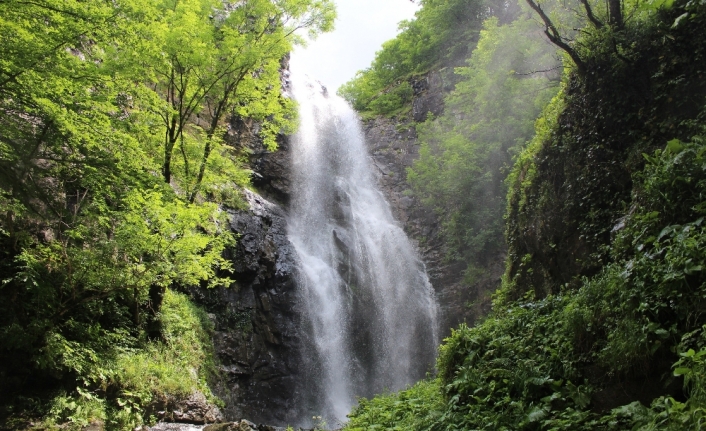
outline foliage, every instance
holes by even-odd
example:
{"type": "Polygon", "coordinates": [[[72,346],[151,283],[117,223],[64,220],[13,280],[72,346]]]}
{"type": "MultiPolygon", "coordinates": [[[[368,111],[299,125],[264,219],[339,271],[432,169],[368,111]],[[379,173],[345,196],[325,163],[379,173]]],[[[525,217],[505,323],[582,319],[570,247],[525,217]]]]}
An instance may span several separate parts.
{"type": "Polygon", "coordinates": [[[376,430],[407,430],[412,431],[429,429],[439,418],[443,405],[443,401],[438,380],[424,380],[411,387],[396,393],[383,394],[369,400],[362,398],[358,400],[358,405],[349,415],[349,421],[344,429],[351,431],[376,430]]]}
{"type": "Polygon", "coordinates": [[[420,9],[413,21],[405,21],[400,24],[401,32],[396,38],[385,43],[368,69],[357,73],[355,78],[342,86],[338,92],[359,112],[368,111],[382,115],[392,115],[411,102],[410,77],[424,74],[434,67],[438,68],[442,65],[460,65],[465,60],[476,41],[484,19],[493,16],[500,16],[504,20],[509,20],[515,12],[513,3],[507,3],[488,0],[422,0],[420,9]]]}
{"type": "Polygon", "coordinates": [[[113,355],[93,365],[87,373],[87,379],[71,393],[62,392],[49,402],[47,416],[42,426],[51,429],[58,424],[68,424],[70,429],[79,429],[93,421],[103,421],[108,429],[128,429],[150,421],[150,404],[168,396],[185,397],[196,391],[201,391],[213,399],[206,382],[214,371],[212,346],[210,336],[212,325],[203,311],[191,304],[185,295],[167,291],[162,312],[165,336],[163,342],[150,342],[135,348],[116,348],[113,355]]]}
{"type": "MultiPolygon", "coordinates": [[[[155,369],[171,366],[172,354],[147,342],[161,340],[170,346],[168,314],[161,310],[164,292],[171,287],[222,285],[231,274],[222,252],[234,242],[218,204],[238,204],[238,190],[249,183],[238,149],[224,141],[228,118],[247,117],[257,122],[264,145],[274,151],[276,134],[293,130],[295,104],[280,94],[279,62],[300,38],[295,32],[301,28],[315,33],[330,29],[335,13],[329,0],[302,0],[230,2],[215,0],[156,1],[136,0],[42,0],[30,2],[13,0],[0,2],[0,334],[0,417],[16,412],[24,404],[35,406],[60,389],[68,398],[57,397],[53,409],[93,411],[105,404],[106,415],[128,414],[129,403],[116,406],[108,391],[131,384],[111,382],[101,402],[76,393],[75,386],[86,384],[91,391],[104,378],[103,366],[118,356],[133,359],[115,362],[114,377],[153,354],[164,359],[155,369]]],[[[139,406],[161,388],[152,383],[139,389],[139,406]]],[[[163,392],[179,390],[165,373],[163,392]]]]}
{"type": "Polygon", "coordinates": [[[427,206],[434,209],[442,222],[445,243],[450,251],[450,258],[466,262],[471,266],[481,264],[484,257],[495,256],[504,249],[502,216],[505,204],[504,175],[514,150],[531,137],[533,122],[556,88],[557,73],[551,70],[558,67],[552,57],[555,51],[540,39],[529,16],[525,14],[510,24],[500,26],[496,18],[487,19],[467,67],[455,68],[460,80],[455,89],[446,97],[444,113],[438,118],[427,121],[417,127],[421,145],[419,158],[408,171],[408,180],[414,193],[427,206]]]}

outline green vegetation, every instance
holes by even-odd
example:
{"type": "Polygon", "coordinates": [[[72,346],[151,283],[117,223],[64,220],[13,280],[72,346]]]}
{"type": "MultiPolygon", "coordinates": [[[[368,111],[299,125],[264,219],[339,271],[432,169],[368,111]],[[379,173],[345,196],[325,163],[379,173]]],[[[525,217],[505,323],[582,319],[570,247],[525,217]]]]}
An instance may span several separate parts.
{"type": "Polygon", "coordinates": [[[536,34],[536,27],[529,14],[525,13],[512,23],[500,26],[497,18],[487,19],[476,47],[466,67],[455,68],[460,81],[445,100],[445,112],[438,118],[429,120],[417,126],[419,140],[421,144],[420,157],[408,171],[408,180],[414,193],[428,207],[434,209],[442,223],[442,234],[449,251],[449,259],[467,263],[467,282],[472,285],[474,268],[481,268],[505,250],[502,215],[505,209],[506,186],[504,180],[513,153],[532,136],[534,122],[542,108],[557,90],[560,76],[553,55],[556,51],[536,34]]]}
{"type": "MultiPolygon", "coordinates": [[[[508,179],[509,191],[506,223],[509,254],[503,287],[496,295],[492,314],[473,328],[462,325],[444,341],[438,362],[438,378],[397,393],[362,401],[345,429],[482,430],[701,430],[706,419],[706,317],[703,312],[706,299],[706,224],[706,88],[702,77],[706,68],[706,44],[702,36],[706,23],[706,3],[678,1],[671,5],[626,3],[626,19],[618,25],[588,26],[573,46],[585,70],[577,66],[566,72],[558,95],[545,106],[533,138],[518,155],[508,179]]],[[[595,19],[606,23],[614,21],[597,12],[595,19]]]]}
{"type": "Polygon", "coordinates": [[[431,429],[439,421],[444,404],[439,388],[440,382],[436,380],[422,381],[407,389],[396,393],[378,395],[370,400],[360,399],[359,404],[349,416],[350,420],[344,429],[352,431],[383,430],[408,431],[431,429]]]}
{"type": "Polygon", "coordinates": [[[237,149],[223,140],[227,120],[235,115],[258,121],[265,146],[274,150],[276,134],[293,130],[296,107],[280,94],[279,62],[297,40],[294,30],[326,31],[331,27],[335,12],[328,0],[222,2],[218,0],[154,1],[136,0],[26,1],[0,1],[0,360],[0,417],[50,413],[58,421],[67,420],[75,425],[94,413],[119,429],[141,422],[138,413],[157,393],[186,394],[195,388],[206,392],[204,384],[196,384],[207,357],[205,341],[189,314],[199,314],[166,289],[197,285],[212,286],[229,282],[229,266],[222,253],[233,240],[219,205],[239,205],[238,190],[248,185],[249,178],[237,149]],[[187,350],[169,329],[182,324],[200,340],[187,350]],[[194,376],[176,376],[179,364],[194,370],[194,376]],[[136,364],[148,359],[147,374],[138,376],[136,364]]]}
{"type": "Polygon", "coordinates": [[[370,114],[389,115],[395,114],[410,104],[413,92],[410,83],[414,76],[418,76],[443,65],[453,66],[462,65],[476,42],[484,20],[492,16],[499,16],[508,21],[516,11],[505,2],[490,0],[421,0],[421,8],[416,14],[416,20],[402,22],[400,35],[384,44],[370,67],[358,73],[356,77],[339,89],[339,94],[351,103],[357,111],[370,114]]]}
{"type": "Polygon", "coordinates": [[[161,313],[164,341],[145,344],[137,348],[127,348],[117,349],[112,357],[103,357],[100,362],[87,364],[82,377],[82,385],[76,388],[76,393],[69,396],[62,391],[48,403],[48,415],[40,427],[50,429],[68,423],[70,428],[78,429],[93,421],[103,421],[108,429],[128,429],[146,421],[155,420],[153,407],[169,397],[186,397],[197,391],[204,393],[215,401],[207,384],[208,379],[215,376],[211,339],[212,324],[204,312],[193,305],[185,295],[167,290],[161,313]]]}

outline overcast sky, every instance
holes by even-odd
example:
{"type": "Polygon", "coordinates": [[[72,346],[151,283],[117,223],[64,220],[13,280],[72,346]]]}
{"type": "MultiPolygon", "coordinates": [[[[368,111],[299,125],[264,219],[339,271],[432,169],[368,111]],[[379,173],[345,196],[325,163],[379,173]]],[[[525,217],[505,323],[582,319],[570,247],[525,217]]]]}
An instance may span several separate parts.
{"type": "Polygon", "coordinates": [[[357,71],[368,67],[373,59],[375,52],[381,48],[382,43],[395,37],[398,31],[397,26],[400,21],[413,18],[418,5],[408,0],[336,0],[338,14],[334,32],[321,35],[313,42],[309,42],[306,48],[297,47],[292,54],[292,70],[298,73],[305,73],[324,84],[330,90],[335,91],[339,86],[352,78],[357,71]]]}

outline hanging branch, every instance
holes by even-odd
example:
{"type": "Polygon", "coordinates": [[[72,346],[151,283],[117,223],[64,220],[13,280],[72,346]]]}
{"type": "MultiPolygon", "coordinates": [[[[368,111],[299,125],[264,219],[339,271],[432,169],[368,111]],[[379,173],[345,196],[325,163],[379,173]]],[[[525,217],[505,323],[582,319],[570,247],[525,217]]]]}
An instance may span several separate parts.
{"type": "Polygon", "coordinates": [[[564,41],[557,29],[550,19],[538,4],[533,0],[526,0],[532,9],[535,10],[545,24],[545,28],[544,32],[551,42],[563,50],[569,55],[576,65],[579,74],[583,75],[586,70],[585,64],[576,51],[564,41]]]}
{"type": "Polygon", "coordinates": [[[593,24],[595,28],[599,29],[603,27],[604,26],[603,22],[602,22],[596,18],[592,11],[592,9],[589,4],[587,0],[580,0],[580,1],[583,5],[587,15],[588,20],[593,24]]]}

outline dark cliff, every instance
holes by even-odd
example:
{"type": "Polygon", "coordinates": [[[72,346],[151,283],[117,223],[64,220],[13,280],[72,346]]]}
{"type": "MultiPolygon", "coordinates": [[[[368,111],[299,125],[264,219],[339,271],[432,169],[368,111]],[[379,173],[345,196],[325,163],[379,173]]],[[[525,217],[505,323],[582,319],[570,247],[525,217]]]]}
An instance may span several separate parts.
{"type": "MultiPolygon", "coordinates": [[[[191,294],[194,300],[205,307],[215,324],[214,345],[220,374],[219,381],[212,382],[218,396],[225,402],[224,412],[226,419],[235,420],[246,418],[260,423],[283,424],[295,422],[300,415],[295,409],[299,360],[301,343],[295,279],[296,255],[287,237],[286,222],[286,205],[289,199],[289,173],[290,157],[287,137],[279,139],[277,152],[265,149],[258,135],[259,124],[252,120],[233,118],[230,123],[225,140],[247,157],[255,189],[242,191],[246,207],[239,209],[228,209],[229,227],[238,239],[236,245],[228,251],[228,257],[234,267],[233,282],[228,288],[206,289],[192,289],[191,294]]],[[[283,71],[283,84],[286,90],[288,71],[283,71]]]]}

